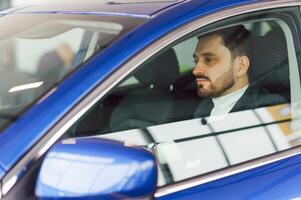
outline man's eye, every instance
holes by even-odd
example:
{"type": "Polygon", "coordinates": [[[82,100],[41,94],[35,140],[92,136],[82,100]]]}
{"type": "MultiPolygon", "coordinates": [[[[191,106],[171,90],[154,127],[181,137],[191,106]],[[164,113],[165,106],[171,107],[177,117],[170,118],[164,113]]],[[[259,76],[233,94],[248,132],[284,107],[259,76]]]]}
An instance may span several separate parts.
{"type": "Polygon", "coordinates": [[[209,63],[213,61],[213,58],[209,57],[207,57],[205,58],[206,62],[210,62],[209,63]]]}

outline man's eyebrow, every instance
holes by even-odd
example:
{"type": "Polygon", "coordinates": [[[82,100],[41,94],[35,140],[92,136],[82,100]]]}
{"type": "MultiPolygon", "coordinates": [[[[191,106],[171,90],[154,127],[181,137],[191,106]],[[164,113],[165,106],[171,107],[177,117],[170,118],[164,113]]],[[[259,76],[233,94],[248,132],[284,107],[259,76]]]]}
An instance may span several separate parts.
{"type": "MultiPolygon", "coordinates": [[[[200,55],[205,57],[208,56],[216,56],[216,54],[209,52],[203,52],[205,53],[200,53],[200,55]]],[[[198,58],[198,57],[195,52],[192,57],[194,58],[198,58]]]]}
{"type": "Polygon", "coordinates": [[[201,53],[200,55],[205,56],[216,56],[216,54],[209,52],[203,52],[205,53],[201,53]]]}

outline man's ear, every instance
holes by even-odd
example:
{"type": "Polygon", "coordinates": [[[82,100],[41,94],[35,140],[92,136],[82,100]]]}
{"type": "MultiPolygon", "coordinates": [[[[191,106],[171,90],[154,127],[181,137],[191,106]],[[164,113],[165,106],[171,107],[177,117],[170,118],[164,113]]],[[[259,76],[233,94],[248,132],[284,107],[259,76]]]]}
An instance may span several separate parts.
{"type": "Polygon", "coordinates": [[[238,57],[238,59],[236,65],[236,74],[239,78],[240,77],[246,74],[248,71],[250,63],[249,58],[246,56],[242,56],[238,57]]]}

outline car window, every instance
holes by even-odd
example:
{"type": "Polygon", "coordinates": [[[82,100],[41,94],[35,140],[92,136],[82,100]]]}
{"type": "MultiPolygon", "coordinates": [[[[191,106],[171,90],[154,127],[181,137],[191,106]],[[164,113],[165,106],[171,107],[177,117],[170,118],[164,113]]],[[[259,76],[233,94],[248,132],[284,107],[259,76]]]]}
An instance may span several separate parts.
{"type": "Polygon", "coordinates": [[[2,129],[8,124],[18,117],[29,105],[37,100],[85,62],[97,52],[101,52],[115,40],[135,26],[143,22],[141,19],[128,19],[124,17],[83,15],[73,15],[69,14],[63,15],[39,14],[12,14],[1,17],[0,22],[1,26],[8,27],[0,33],[0,77],[1,82],[0,91],[0,129],[2,129]],[[13,25],[18,23],[18,26],[13,25]]]}
{"type": "Polygon", "coordinates": [[[298,34],[294,20],[296,9],[280,9],[247,14],[218,22],[202,28],[182,38],[164,49],[140,66],[83,116],[68,132],[68,137],[94,137],[107,138],[145,147],[154,153],[158,159],[159,175],[158,185],[161,186],[183,180],[284,150],[300,144],[300,126],[298,126],[301,89],[300,84],[300,72],[298,58],[298,34]]]}

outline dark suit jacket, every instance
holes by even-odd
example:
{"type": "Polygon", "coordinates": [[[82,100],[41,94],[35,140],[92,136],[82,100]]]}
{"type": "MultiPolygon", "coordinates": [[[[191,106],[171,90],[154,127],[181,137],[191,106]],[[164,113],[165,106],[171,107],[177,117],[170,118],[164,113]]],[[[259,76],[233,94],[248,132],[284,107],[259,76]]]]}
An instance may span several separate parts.
{"type": "MultiPolygon", "coordinates": [[[[254,86],[249,86],[243,95],[234,106],[231,110],[230,112],[234,112],[239,111],[253,109],[257,108],[285,103],[288,101],[285,98],[278,94],[272,94],[270,93],[264,88],[253,85],[254,86]]],[[[200,101],[202,102],[197,106],[197,107],[194,113],[194,118],[207,117],[209,116],[213,107],[214,106],[211,98],[205,98],[200,101]]]]}

